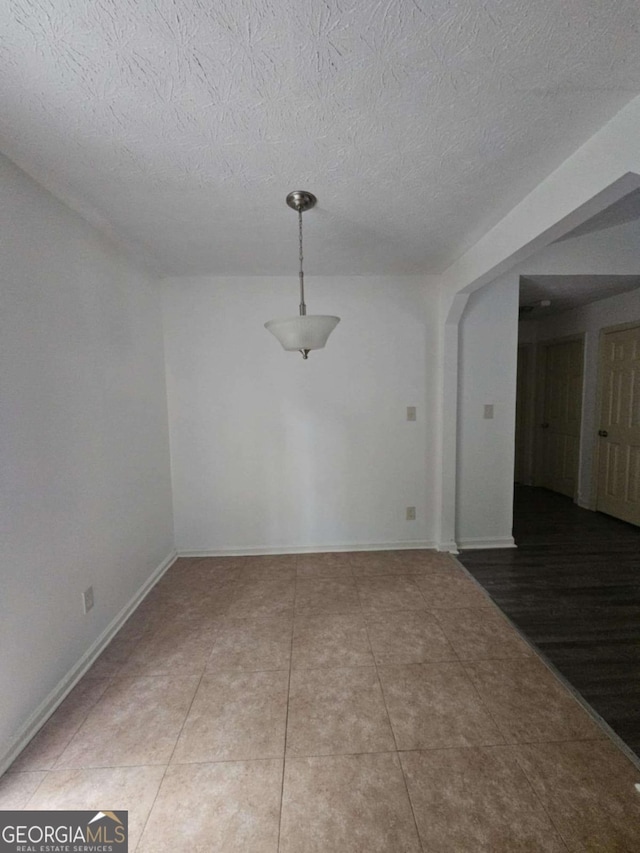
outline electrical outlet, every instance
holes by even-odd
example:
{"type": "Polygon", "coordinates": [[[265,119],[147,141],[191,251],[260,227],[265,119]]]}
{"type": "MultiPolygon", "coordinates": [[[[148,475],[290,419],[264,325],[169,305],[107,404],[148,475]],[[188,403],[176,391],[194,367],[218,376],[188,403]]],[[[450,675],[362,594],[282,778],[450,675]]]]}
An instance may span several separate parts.
{"type": "Polygon", "coordinates": [[[494,404],[484,404],[484,419],[494,419],[494,404]]]}
{"type": "Polygon", "coordinates": [[[406,520],[416,520],[416,508],[415,506],[411,506],[406,508],[406,520]]]}
{"type": "Polygon", "coordinates": [[[407,421],[416,421],[416,407],[412,406],[408,406],[406,412],[406,417],[407,421]]]}
{"type": "Polygon", "coordinates": [[[93,587],[91,586],[86,590],[82,593],[83,604],[83,608],[85,615],[93,608],[94,604],[94,596],[93,587]]]}

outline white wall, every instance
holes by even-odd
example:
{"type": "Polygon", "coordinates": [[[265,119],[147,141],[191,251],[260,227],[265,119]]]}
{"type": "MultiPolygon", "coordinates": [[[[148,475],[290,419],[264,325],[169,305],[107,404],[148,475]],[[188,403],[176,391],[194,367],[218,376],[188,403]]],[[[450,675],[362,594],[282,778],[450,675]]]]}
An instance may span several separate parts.
{"type": "Polygon", "coordinates": [[[459,360],[457,513],[456,538],[460,548],[512,546],[512,511],[514,464],[515,402],[517,364],[518,294],[518,278],[514,275],[507,275],[471,294],[460,322],[459,360]],[[484,419],[484,404],[494,405],[494,419],[484,419]]]}
{"type": "Polygon", "coordinates": [[[581,438],[577,503],[588,508],[595,508],[595,497],[592,465],[598,429],[596,405],[600,330],[604,328],[640,319],[640,289],[592,303],[583,307],[536,321],[527,322],[524,332],[530,341],[533,337],[538,343],[584,333],[585,351],[581,438]]]}
{"type": "Polygon", "coordinates": [[[21,726],[66,675],[172,549],[171,497],[159,285],[134,269],[87,224],[5,159],[0,157],[0,241],[1,455],[2,583],[0,605],[0,758],[9,751],[21,726]],[[85,616],[82,611],[81,592],[91,584],[95,593],[95,609],[85,616]]]}
{"type": "Polygon", "coordinates": [[[286,353],[262,325],[266,320],[297,313],[297,278],[201,278],[165,280],[163,297],[170,422],[176,546],[179,552],[269,551],[428,543],[433,539],[435,356],[437,345],[436,295],[420,278],[308,278],[307,287],[309,313],[336,313],[342,318],[324,350],[312,352],[306,362],[296,353],[286,353]],[[406,422],[406,406],[417,406],[417,422],[406,422]],[[405,521],[406,506],[417,506],[417,521],[405,521]]]}

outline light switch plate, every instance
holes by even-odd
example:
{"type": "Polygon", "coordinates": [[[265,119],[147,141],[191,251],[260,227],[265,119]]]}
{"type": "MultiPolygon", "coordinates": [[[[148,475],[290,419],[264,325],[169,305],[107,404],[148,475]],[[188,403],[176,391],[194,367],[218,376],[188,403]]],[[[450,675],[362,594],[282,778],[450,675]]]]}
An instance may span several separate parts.
{"type": "Polygon", "coordinates": [[[91,586],[82,594],[83,606],[83,610],[85,614],[89,612],[93,607],[94,605],[94,596],[93,587],[91,586]]]}

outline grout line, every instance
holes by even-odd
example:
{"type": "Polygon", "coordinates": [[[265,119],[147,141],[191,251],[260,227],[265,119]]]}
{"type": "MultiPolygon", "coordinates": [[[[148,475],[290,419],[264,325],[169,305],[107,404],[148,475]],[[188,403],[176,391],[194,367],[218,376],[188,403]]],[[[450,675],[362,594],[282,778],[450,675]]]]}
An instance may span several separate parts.
{"type": "MultiPolygon", "coordinates": [[[[26,772],[43,772],[45,774],[27,800],[24,805],[20,810],[27,810],[31,802],[39,790],[48,778],[50,773],[52,772],[52,767],[48,770],[44,771],[23,771],[26,772]]],[[[4,773],[2,778],[6,778],[7,773],[4,773]]],[[[18,773],[14,774],[18,776],[18,773]]]]}
{"type": "Polygon", "coordinates": [[[377,678],[381,694],[395,746],[395,753],[401,772],[407,797],[414,822],[416,837],[421,848],[424,849],[419,831],[413,803],[410,795],[407,781],[400,757],[400,752],[395,731],[393,726],[386,699],[378,666],[369,633],[369,629],[365,618],[363,619],[365,630],[373,659],[377,678]]]}
{"type": "MultiPolygon", "coordinates": [[[[489,750],[494,749],[504,750],[506,748],[516,751],[519,747],[546,745],[556,745],[582,743],[600,743],[604,740],[576,739],[567,740],[555,740],[523,741],[503,743],[480,743],[469,746],[461,745],[401,748],[384,750],[376,749],[367,751],[312,753],[297,754],[288,756],[293,760],[311,758],[322,759],[343,756],[354,756],[376,754],[399,754],[418,752],[429,753],[481,749],[489,750]]],[[[63,771],[89,771],[107,769],[125,769],[139,767],[184,767],[200,765],[246,763],[274,761],[282,761],[283,754],[269,756],[251,757],[218,758],[211,760],[181,761],[168,765],[163,762],[153,763],[90,765],[75,767],[53,768],[49,770],[31,770],[4,774],[9,776],[31,775],[38,773],[48,774],[63,771]]]]}
{"type": "Polygon", "coordinates": [[[481,706],[485,711],[490,720],[492,721],[496,730],[502,739],[503,744],[507,744],[506,735],[498,721],[487,704],[469,673],[464,663],[476,663],[474,662],[466,662],[460,659],[460,666],[466,679],[470,685],[473,691],[476,695],[481,706]]]}
{"type": "MultiPolygon", "coordinates": [[[[302,758],[311,757],[318,758],[342,755],[359,755],[385,753],[397,751],[399,753],[444,751],[482,748],[487,749],[495,748],[499,749],[541,745],[583,744],[606,743],[606,738],[566,738],[564,739],[553,739],[518,741],[511,741],[504,743],[480,743],[467,746],[459,744],[448,746],[427,746],[399,748],[392,750],[363,750],[352,752],[348,751],[344,752],[310,753],[292,755],[291,758],[302,758]]],[[[114,764],[86,765],[75,767],[67,767],[7,772],[5,776],[31,775],[35,773],[49,773],[70,770],[84,770],[111,769],[135,767],[153,767],[164,766],[166,762],[142,762],[134,764],[114,764]]],[[[184,761],[176,762],[171,766],[186,766],[190,765],[281,760],[282,754],[269,756],[249,757],[219,758],[208,760],[184,761]]]]}
{"type": "Polygon", "coordinates": [[[287,752],[287,742],[290,696],[291,678],[293,666],[293,645],[295,625],[295,607],[297,595],[297,557],[296,560],[296,568],[293,580],[294,586],[293,617],[291,621],[291,628],[290,649],[286,707],[285,722],[285,728],[282,767],[282,776],[280,796],[280,804],[278,828],[277,850],[280,851],[280,844],[282,825],[282,819],[284,795],[284,788],[287,752]]]}
{"type": "MultiPolygon", "coordinates": [[[[518,754],[516,749],[512,749],[513,755],[516,764],[523,775],[534,797],[539,803],[542,809],[547,816],[552,827],[553,827],[561,842],[565,847],[568,852],[570,850],[569,843],[570,839],[566,839],[561,829],[554,820],[551,814],[538,794],[535,789],[532,781],[524,768],[518,759],[518,754]]],[[[513,747],[520,745],[514,744],[513,747]]]]}
{"type": "Polygon", "coordinates": [[[162,786],[171,762],[174,753],[188,717],[190,713],[192,706],[201,684],[204,673],[202,673],[199,679],[195,689],[190,703],[175,741],[174,746],[168,759],[163,772],[159,785],[148,812],[147,817],[142,827],[136,848],[137,849],[141,842],[152,812],[155,806],[160,790],[162,786]]]}

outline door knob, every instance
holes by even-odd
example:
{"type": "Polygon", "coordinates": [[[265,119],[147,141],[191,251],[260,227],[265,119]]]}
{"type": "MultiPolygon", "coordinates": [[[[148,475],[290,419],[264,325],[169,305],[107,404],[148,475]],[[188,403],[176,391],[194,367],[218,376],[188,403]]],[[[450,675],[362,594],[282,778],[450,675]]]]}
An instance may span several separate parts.
{"type": "Polygon", "coordinates": [[[602,429],[598,431],[598,435],[601,437],[608,437],[608,431],[603,429],[602,429]]]}

